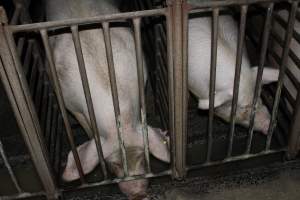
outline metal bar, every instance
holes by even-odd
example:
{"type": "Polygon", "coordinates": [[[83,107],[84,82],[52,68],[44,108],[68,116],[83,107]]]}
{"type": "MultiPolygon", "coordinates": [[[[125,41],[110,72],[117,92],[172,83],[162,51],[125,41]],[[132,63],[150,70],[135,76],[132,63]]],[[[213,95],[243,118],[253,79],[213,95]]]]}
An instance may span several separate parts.
{"type": "Polygon", "coordinates": [[[140,111],[142,124],[143,138],[144,145],[145,157],[147,169],[147,173],[150,173],[151,171],[150,163],[149,150],[148,129],[146,118],[146,107],[145,96],[144,87],[145,89],[144,82],[144,75],[143,56],[142,52],[141,31],[141,18],[135,18],[133,19],[134,31],[135,43],[136,57],[137,67],[138,79],[139,91],[140,111]]]}
{"type": "Polygon", "coordinates": [[[271,150],[264,151],[254,154],[247,154],[231,157],[229,157],[223,160],[210,162],[206,162],[202,164],[190,166],[187,170],[192,170],[199,169],[205,167],[213,166],[227,163],[237,161],[245,160],[258,157],[282,152],[285,152],[286,150],[284,147],[283,149],[271,150]]]}
{"type": "Polygon", "coordinates": [[[89,85],[88,80],[84,59],[81,46],[79,33],[78,30],[78,26],[72,26],[71,28],[73,41],[74,43],[77,60],[80,74],[85,95],[85,97],[88,109],[89,117],[91,125],[93,131],[97,149],[99,159],[103,174],[105,179],[109,178],[108,177],[107,171],[103,154],[103,152],[101,144],[101,139],[98,127],[97,126],[96,118],[94,110],[93,102],[89,85]]]}
{"type": "Polygon", "coordinates": [[[260,96],[261,91],[262,87],[262,77],[264,68],[265,60],[267,54],[268,44],[270,34],[272,18],[274,4],[272,2],[268,7],[264,27],[262,43],[260,54],[260,57],[258,69],[254,94],[251,111],[250,117],[249,128],[249,135],[247,141],[247,147],[245,153],[249,154],[251,149],[253,136],[254,128],[254,124],[255,116],[257,108],[257,103],[260,96]]]}
{"type": "Polygon", "coordinates": [[[294,27],[296,14],[298,6],[298,1],[293,1],[291,10],[289,14],[288,25],[287,30],[285,36],[285,43],[281,58],[282,58],[280,68],[279,76],[278,80],[276,93],[270,122],[267,139],[266,144],[266,150],[269,150],[271,145],[272,136],[277,123],[276,121],[278,111],[279,103],[281,95],[282,87],[285,74],[285,70],[288,59],[290,43],[293,35],[293,29],[294,27]]]}
{"type": "Polygon", "coordinates": [[[171,152],[172,176],[175,177],[176,175],[176,169],[175,162],[176,158],[175,151],[175,115],[174,110],[175,110],[174,89],[174,82],[173,53],[173,19],[174,19],[172,15],[172,5],[167,6],[166,24],[167,22],[167,44],[168,64],[168,99],[169,105],[168,103],[169,109],[168,108],[169,114],[168,112],[169,120],[168,119],[169,124],[170,138],[171,148],[170,150],[171,152]]]}
{"type": "Polygon", "coordinates": [[[107,22],[103,22],[102,25],[105,44],[106,54],[108,66],[109,76],[111,88],[114,111],[115,115],[116,125],[119,143],[122,160],[124,172],[125,177],[128,176],[128,169],[127,160],[124,141],[121,132],[122,128],[121,127],[121,120],[119,103],[117,87],[115,71],[114,67],[113,54],[112,50],[110,34],[109,23],[107,22]]]}
{"type": "Polygon", "coordinates": [[[18,39],[17,46],[17,51],[20,57],[21,57],[22,54],[25,41],[25,37],[21,37],[18,39]]]}
{"type": "Polygon", "coordinates": [[[47,157],[46,149],[42,141],[41,128],[38,119],[30,94],[28,85],[25,79],[25,76],[21,66],[12,34],[9,30],[6,25],[0,25],[0,54],[3,64],[3,69],[1,65],[1,71],[6,72],[1,74],[1,78],[3,81],[6,92],[7,93],[22,135],[31,155],[31,158],[35,166],[48,198],[57,198],[57,189],[52,174],[47,157]]]}
{"type": "Polygon", "coordinates": [[[296,102],[294,109],[292,121],[291,121],[292,123],[290,127],[288,145],[287,157],[290,159],[294,159],[297,155],[299,153],[300,147],[299,149],[300,141],[300,101],[300,90],[298,90],[298,92],[296,102]]]}
{"type": "Polygon", "coordinates": [[[166,9],[164,8],[160,8],[162,9],[157,9],[141,11],[131,12],[121,13],[117,13],[108,15],[104,15],[86,18],[76,18],[57,21],[43,22],[39,23],[35,23],[20,25],[11,25],[10,28],[13,32],[17,32],[38,31],[44,29],[56,28],[63,27],[68,27],[73,25],[88,24],[97,23],[101,23],[105,21],[127,20],[129,19],[141,17],[147,17],[165,15],[166,13],[166,9]]]}
{"type": "Polygon", "coordinates": [[[240,19],[239,36],[238,41],[236,63],[236,67],[234,81],[233,97],[232,101],[231,110],[230,130],[229,137],[229,144],[227,153],[227,157],[230,157],[232,153],[233,140],[234,136],[235,127],[236,113],[238,100],[239,88],[240,77],[242,61],[243,52],[244,44],[245,29],[246,23],[246,18],[248,6],[247,5],[243,5],[242,7],[241,5],[241,15],[240,19]]]}
{"type": "Polygon", "coordinates": [[[234,6],[241,5],[256,4],[261,3],[274,2],[274,3],[283,1],[281,2],[287,1],[285,0],[227,0],[225,1],[219,0],[217,1],[199,1],[197,4],[193,2],[194,3],[190,5],[190,9],[205,8],[210,8],[223,7],[227,6],[225,7],[236,5],[234,6]]]}
{"type": "Polygon", "coordinates": [[[16,25],[18,23],[20,16],[22,5],[20,3],[16,3],[15,5],[15,9],[12,17],[9,24],[14,25],[16,25]]]}
{"type": "Polygon", "coordinates": [[[28,192],[24,192],[19,194],[7,196],[0,196],[1,200],[11,200],[20,199],[31,198],[43,196],[47,195],[43,192],[30,193],[28,192]]]}
{"type": "Polygon", "coordinates": [[[71,148],[75,161],[76,166],[79,173],[80,179],[83,184],[84,182],[84,175],[80,159],[76,148],[74,139],[73,137],[71,128],[70,123],[68,119],[67,113],[61,89],[59,83],[59,81],[52,54],[49,43],[48,35],[47,31],[44,29],[40,31],[40,32],[45,50],[47,59],[49,63],[50,73],[51,78],[53,82],[54,89],[58,102],[61,111],[65,126],[69,142],[70,142],[71,148]]]}
{"type": "Polygon", "coordinates": [[[26,51],[24,60],[23,65],[25,75],[28,76],[29,68],[30,62],[31,64],[32,52],[33,42],[34,41],[30,40],[29,39],[28,44],[26,51]]]}
{"type": "MultiPolygon", "coordinates": [[[[0,139],[0,153],[5,165],[5,166],[7,169],[9,173],[10,177],[13,182],[16,189],[17,189],[18,193],[22,193],[23,191],[20,186],[18,181],[12,169],[4,150],[3,145],[0,139]]],[[[2,65],[1,61],[0,64],[1,65],[2,65]]],[[[2,66],[1,67],[2,69],[2,66]]]]}
{"type": "Polygon", "coordinates": [[[185,168],[185,143],[186,127],[184,126],[186,123],[185,115],[186,99],[184,90],[185,90],[186,82],[185,84],[186,79],[185,76],[187,72],[185,66],[183,66],[183,35],[186,30],[183,30],[184,25],[183,24],[184,17],[183,14],[184,7],[181,1],[173,1],[171,6],[172,12],[173,22],[172,26],[173,38],[173,48],[172,52],[174,57],[173,70],[174,68],[173,75],[174,87],[172,88],[174,91],[174,111],[174,130],[175,138],[173,138],[172,144],[175,148],[173,154],[173,158],[176,160],[173,160],[175,167],[173,173],[173,177],[177,179],[183,179],[186,173],[185,168]]]}
{"type": "Polygon", "coordinates": [[[114,183],[118,183],[126,181],[130,181],[138,179],[146,179],[154,177],[160,177],[164,176],[171,175],[171,170],[167,170],[162,172],[154,174],[155,173],[148,173],[143,175],[127,176],[129,177],[120,178],[116,178],[112,180],[106,180],[99,182],[94,183],[90,183],[83,185],[80,186],[76,188],[61,190],[67,192],[69,191],[81,189],[89,188],[98,186],[110,184],[114,183]]]}
{"type": "Polygon", "coordinates": [[[212,145],[213,141],[213,134],[214,114],[214,110],[215,94],[216,74],[217,54],[218,35],[219,13],[219,9],[217,8],[213,10],[212,26],[211,53],[211,58],[210,79],[209,100],[209,109],[208,130],[208,137],[207,142],[208,140],[207,149],[207,153],[206,162],[209,162],[211,158],[212,145]]]}

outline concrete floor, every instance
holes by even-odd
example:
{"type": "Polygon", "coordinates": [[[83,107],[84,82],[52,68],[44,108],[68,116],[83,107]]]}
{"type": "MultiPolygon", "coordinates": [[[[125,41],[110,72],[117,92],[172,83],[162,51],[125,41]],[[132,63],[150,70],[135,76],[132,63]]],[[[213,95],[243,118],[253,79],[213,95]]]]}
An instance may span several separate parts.
{"type": "MultiPolygon", "coordinates": [[[[215,175],[211,175],[189,178],[183,182],[174,182],[158,180],[152,180],[151,184],[149,188],[149,193],[152,200],[300,200],[300,160],[285,163],[279,163],[253,169],[230,172],[224,175],[223,172],[217,173],[215,175]]],[[[118,192],[117,186],[113,190],[111,186],[110,189],[106,188],[102,188],[86,191],[81,191],[80,193],[68,194],[64,197],[69,200],[81,200],[85,199],[98,200],[126,200],[125,196],[118,192]]]]}

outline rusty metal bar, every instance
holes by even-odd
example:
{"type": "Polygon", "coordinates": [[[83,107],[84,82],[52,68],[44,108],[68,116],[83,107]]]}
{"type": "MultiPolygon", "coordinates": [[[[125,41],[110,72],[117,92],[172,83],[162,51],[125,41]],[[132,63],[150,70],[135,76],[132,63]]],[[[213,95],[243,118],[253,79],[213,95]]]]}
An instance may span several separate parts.
{"type": "Polygon", "coordinates": [[[240,21],[239,34],[237,50],[236,65],[235,75],[234,82],[233,96],[231,108],[231,114],[229,140],[229,144],[227,153],[227,157],[230,157],[232,153],[233,140],[234,138],[235,126],[236,114],[238,98],[239,90],[239,86],[241,69],[243,52],[244,44],[245,29],[246,23],[246,18],[248,7],[247,5],[243,5],[242,7],[241,5],[241,12],[240,21]]]}
{"type": "Polygon", "coordinates": [[[172,176],[175,177],[176,173],[176,169],[175,162],[176,158],[175,157],[175,117],[174,109],[175,105],[174,94],[174,82],[173,53],[173,23],[172,8],[170,4],[167,8],[166,22],[167,24],[167,44],[168,64],[168,99],[169,105],[168,103],[169,109],[168,108],[169,113],[168,114],[169,118],[168,122],[169,122],[170,139],[171,147],[170,152],[171,150],[171,156],[172,172],[172,176]]]}
{"type": "Polygon", "coordinates": [[[282,87],[285,74],[285,70],[288,59],[290,43],[293,35],[293,29],[294,27],[296,14],[298,6],[298,1],[293,1],[291,10],[289,14],[288,25],[287,30],[285,36],[285,43],[282,54],[281,58],[282,58],[280,66],[279,78],[278,79],[277,88],[274,103],[269,127],[265,150],[269,150],[271,145],[272,136],[277,123],[276,121],[278,111],[279,103],[281,95],[282,87]]]}
{"type": "MultiPolygon", "coordinates": [[[[12,169],[4,150],[3,145],[0,139],[0,153],[5,165],[5,166],[7,169],[9,173],[10,177],[13,182],[16,189],[17,189],[18,193],[22,193],[23,191],[20,186],[18,181],[12,169]]],[[[2,65],[1,61],[0,64],[1,65],[2,65]]],[[[1,67],[2,69],[2,66],[1,67]]]]}
{"type": "Polygon", "coordinates": [[[78,26],[72,26],[71,28],[74,45],[80,74],[84,91],[85,95],[85,97],[88,109],[89,117],[91,125],[91,127],[93,131],[97,149],[99,159],[102,171],[104,175],[104,178],[107,179],[108,175],[106,167],[101,144],[101,139],[98,127],[97,128],[97,123],[95,114],[94,109],[93,102],[89,85],[88,80],[84,59],[81,46],[79,33],[78,30],[78,26]]]}
{"type": "Polygon", "coordinates": [[[68,119],[67,113],[61,89],[59,83],[59,81],[52,53],[50,48],[47,30],[44,29],[40,31],[40,32],[45,50],[47,59],[49,63],[50,73],[51,78],[53,82],[54,89],[62,115],[64,122],[69,142],[70,142],[71,148],[75,161],[76,166],[79,173],[80,179],[83,184],[84,182],[84,175],[80,159],[76,148],[74,139],[73,137],[71,128],[70,123],[68,119]]]}
{"type": "Polygon", "coordinates": [[[103,15],[94,17],[84,18],[76,18],[57,21],[43,22],[39,23],[35,23],[20,25],[11,25],[10,27],[13,32],[17,32],[38,31],[44,29],[56,28],[63,27],[68,27],[74,25],[88,24],[97,23],[101,23],[107,21],[126,20],[134,18],[143,17],[147,17],[165,15],[166,13],[166,9],[164,8],[160,8],[162,9],[157,9],[141,11],[131,12],[122,13],[118,13],[107,15],[103,15]]]}
{"type": "Polygon", "coordinates": [[[122,134],[120,110],[119,103],[117,87],[115,71],[114,67],[113,54],[111,42],[110,31],[108,22],[103,22],[102,25],[104,38],[106,54],[108,66],[110,84],[111,86],[111,90],[114,110],[116,123],[117,132],[118,136],[119,144],[122,160],[124,172],[124,177],[128,176],[128,170],[127,159],[126,155],[125,146],[122,134]]]}
{"type": "Polygon", "coordinates": [[[265,60],[267,54],[268,44],[270,34],[272,18],[274,4],[272,2],[268,7],[264,27],[262,42],[262,46],[261,47],[259,64],[258,69],[256,80],[254,95],[252,105],[250,117],[249,127],[249,135],[247,141],[247,147],[245,153],[249,154],[251,149],[253,136],[254,127],[254,123],[257,106],[258,99],[259,99],[262,87],[262,77],[264,68],[265,60]]]}
{"type": "Polygon", "coordinates": [[[143,56],[142,52],[141,31],[141,18],[134,18],[133,20],[134,30],[135,46],[136,54],[137,68],[138,78],[139,92],[140,110],[142,126],[145,157],[147,169],[147,173],[150,173],[151,171],[150,163],[149,150],[148,129],[146,118],[146,107],[145,96],[144,87],[145,89],[144,82],[144,75],[143,56]]]}
{"type": "Polygon", "coordinates": [[[14,39],[7,26],[0,24],[0,55],[3,65],[0,70],[1,78],[4,84],[4,87],[8,96],[21,132],[25,142],[31,155],[31,158],[35,166],[48,198],[56,198],[58,194],[56,186],[54,181],[47,157],[46,148],[42,142],[41,127],[40,127],[36,111],[35,111],[32,99],[31,99],[28,85],[18,57],[14,39]]]}
{"type": "Polygon", "coordinates": [[[209,162],[211,158],[212,145],[213,141],[213,134],[214,114],[214,110],[215,94],[216,74],[217,54],[218,34],[219,14],[219,9],[217,8],[213,10],[212,25],[211,49],[211,58],[210,79],[209,100],[209,109],[208,130],[208,137],[207,142],[208,140],[207,149],[207,153],[206,162],[209,162]]]}

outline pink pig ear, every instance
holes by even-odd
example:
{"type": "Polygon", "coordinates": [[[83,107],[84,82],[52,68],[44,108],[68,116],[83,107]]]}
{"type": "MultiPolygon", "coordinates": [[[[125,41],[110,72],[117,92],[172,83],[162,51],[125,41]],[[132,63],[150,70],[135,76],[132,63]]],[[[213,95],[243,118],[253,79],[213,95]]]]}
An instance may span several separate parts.
{"type": "MultiPolygon", "coordinates": [[[[96,146],[95,141],[94,139],[91,140],[86,142],[77,147],[77,150],[78,154],[84,174],[87,174],[91,172],[98,165],[99,161],[99,159],[96,146]]],[[[76,163],[72,152],[70,151],[68,155],[67,163],[64,171],[62,176],[65,181],[72,181],[80,178],[79,173],[77,169],[76,163]]],[[[110,150],[112,145],[108,145],[107,142],[101,140],[104,157],[105,158],[111,153],[110,150]]]]}
{"type": "MultiPolygon", "coordinates": [[[[280,70],[272,68],[264,67],[262,79],[262,84],[267,84],[278,81],[279,71],[280,70]]],[[[253,74],[253,78],[255,78],[252,80],[256,80],[257,75],[258,67],[253,67],[252,69],[253,73],[251,74],[253,74]]],[[[255,84],[255,81],[254,82],[255,84]]]]}
{"type": "Polygon", "coordinates": [[[149,146],[150,151],[152,155],[161,160],[165,162],[170,162],[170,153],[168,145],[169,141],[169,137],[167,135],[167,131],[162,131],[161,129],[155,128],[148,126],[148,130],[149,146]]]}

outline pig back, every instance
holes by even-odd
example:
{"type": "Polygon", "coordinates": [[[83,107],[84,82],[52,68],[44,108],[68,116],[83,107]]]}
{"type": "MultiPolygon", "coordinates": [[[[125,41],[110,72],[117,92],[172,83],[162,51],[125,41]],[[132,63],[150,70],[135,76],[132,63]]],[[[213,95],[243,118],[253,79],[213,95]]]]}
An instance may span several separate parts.
{"type": "MultiPolygon", "coordinates": [[[[108,68],[104,39],[102,30],[100,27],[97,29],[80,31],[80,40],[92,98],[98,127],[103,134],[111,130],[116,133],[114,112],[108,68]]],[[[134,127],[137,123],[138,91],[136,61],[133,35],[129,29],[125,27],[111,27],[110,32],[114,63],[121,115],[123,124],[134,127]]],[[[88,112],[77,61],[71,33],[65,33],[54,37],[55,42],[53,48],[54,59],[60,82],[65,103],[68,109],[74,113],[82,113],[88,118],[88,112]]],[[[94,4],[94,14],[102,15],[101,8],[95,8],[100,5],[94,4]]],[[[90,6],[84,5],[82,13],[90,12],[85,10],[90,6]]],[[[63,18],[73,16],[74,12],[70,15],[59,16],[63,18]]],[[[59,8],[59,12],[63,12],[68,13],[68,11],[60,10],[63,8],[59,8]]],[[[71,3],[67,0],[63,2],[71,3]]],[[[112,136],[117,134],[108,134],[112,136]]],[[[93,2],[90,0],[86,2],[93,2]]]]}

